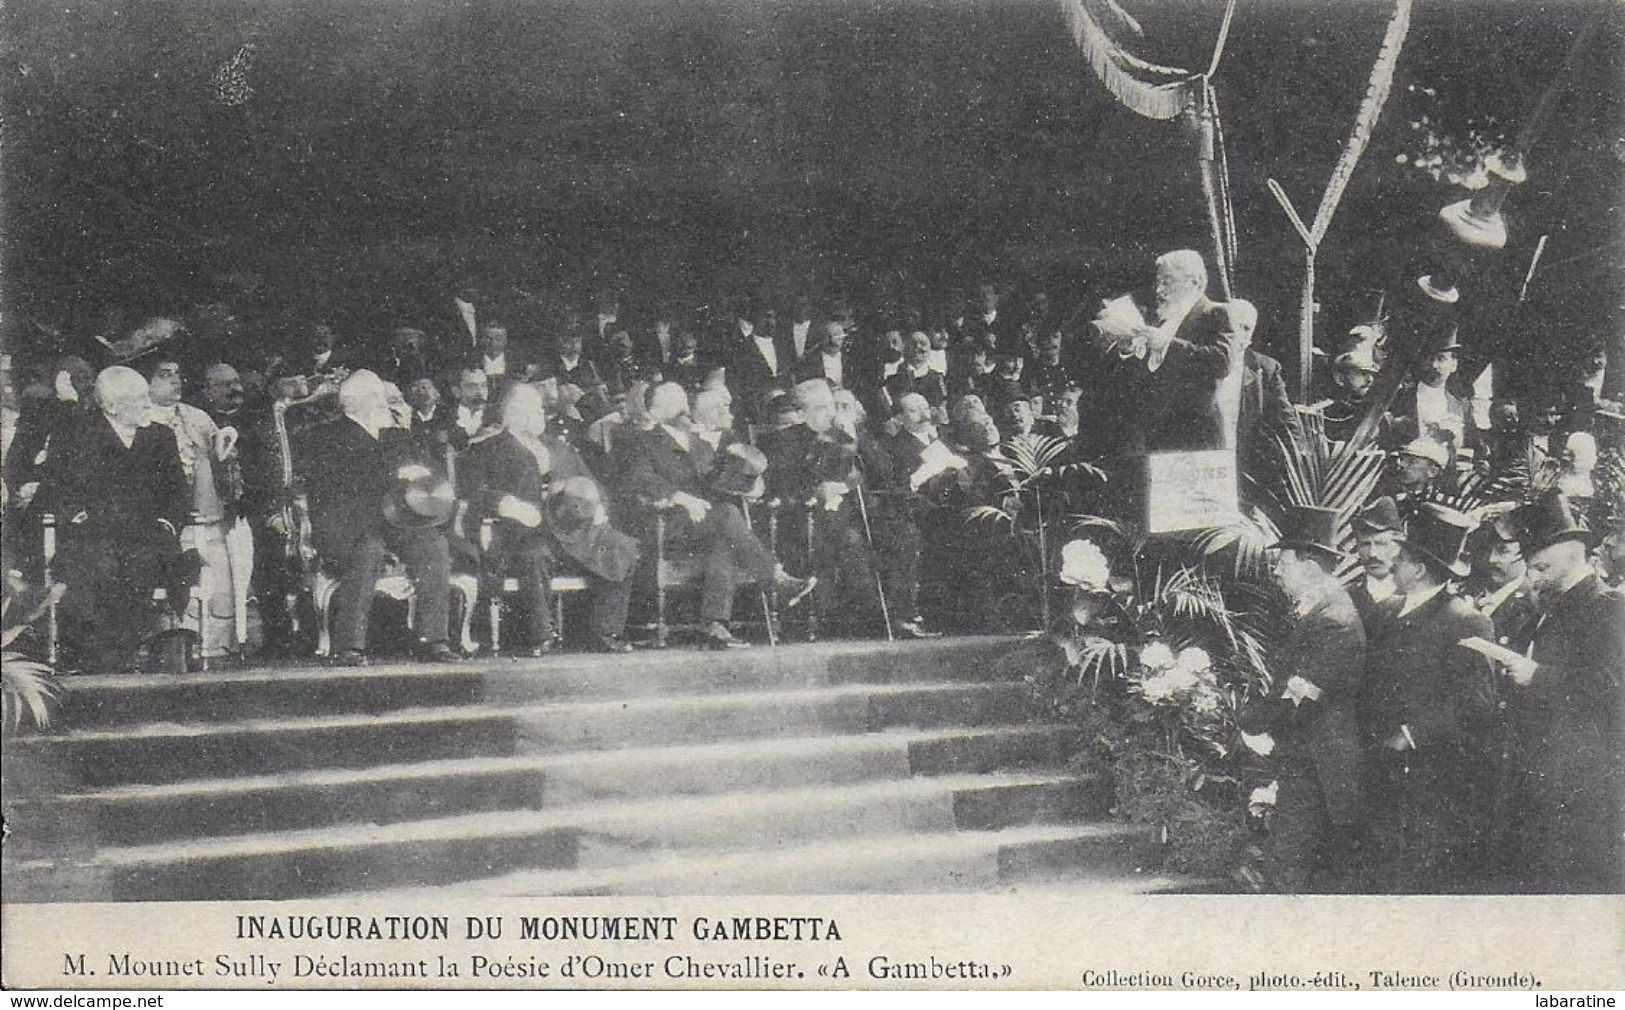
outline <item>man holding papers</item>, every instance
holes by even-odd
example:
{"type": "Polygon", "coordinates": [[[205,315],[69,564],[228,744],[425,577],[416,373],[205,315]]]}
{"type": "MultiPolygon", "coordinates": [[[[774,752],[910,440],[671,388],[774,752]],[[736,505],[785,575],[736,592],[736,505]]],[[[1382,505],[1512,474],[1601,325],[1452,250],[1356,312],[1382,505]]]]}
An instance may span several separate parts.
{"type": "Polygon", "coordinates": [[[1565,497],[1555,492],[1513,514],[1528,562],[1528,579],[1541,611],[1530,642],[1521,652],[1478,642],[1469,644],[1494,659],[1513,685],[1503,687],[1510,725],[1510,780],[1507,807],[1507,856],[1513,889],[1530,892],[1618,893],[1625,888],[1621,865],[1622,734],[1621,701],[1625,670],[1625,598],[1605,587],[1587,562],[1590,535],[1565,497]]]}

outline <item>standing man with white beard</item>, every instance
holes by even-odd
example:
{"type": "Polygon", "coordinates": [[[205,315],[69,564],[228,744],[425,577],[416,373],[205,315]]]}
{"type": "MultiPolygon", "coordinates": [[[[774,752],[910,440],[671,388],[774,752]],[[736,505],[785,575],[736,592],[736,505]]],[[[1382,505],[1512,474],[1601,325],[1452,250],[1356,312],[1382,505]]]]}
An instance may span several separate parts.
{"type": "Polygon", "coordinates": [[[1156,324],[1143,326],[1130,342],[1119,348],[1117,370],[1123,380],[1124,409],[1121,416],[1129,427],[1129,449],[1136,454],[1173,450],[1222,449],[1227,444],[1216,396],[1219,385],[1229,372],[1238,336],[1227,305],[1207,298],[1208,275],[1200,254],[1192,250],[1178,250],[1159,257],[1155,268],[1156,324]]]}

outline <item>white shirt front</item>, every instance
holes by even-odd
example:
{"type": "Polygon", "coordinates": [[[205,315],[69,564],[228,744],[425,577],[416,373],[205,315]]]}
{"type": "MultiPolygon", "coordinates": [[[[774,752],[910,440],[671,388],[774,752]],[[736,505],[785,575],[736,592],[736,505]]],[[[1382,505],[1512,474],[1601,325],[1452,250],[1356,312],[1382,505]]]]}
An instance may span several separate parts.
{"type": "Polygon", "coordinates": [[[1374,602],[1383,602],[1395,595],[1397,591],[1397,587],[1391,578],[1383,579],[1374,579],[1368,576],[1364,581],[1365,589],[1374,602]]]}
{"type": "Polygon", "coordinates": [[[796,322],[792,324],[792,337],[795,356],[799,359],[806,354],[807,340],[810,329],[810,320],[802,322],[796,322]]]}
{"type": "Polygon", "coordinates": [[[1441,386],[1437,387],[1419,383],[1416,389],[1416,413],[1419,433],[1425,435],[1431,430],[1435,428],[1451,431],[1459,442],[1464,434],[1462,419],[1452,414],[1446,390],[1441,386]]]}
{"type": "Polygon", "coordinates": [[[1445,586],[1441,584],[1430,589],[1407,595],[1398,616],[1402,617],[1408,615],[1427,603],[1444,590],[1445,586]]]}
{"type": "Polygon", "coordinates": [[[843,355],[839,353],[832,354],[825,352],[822,356],[824,377],[838,388],[843,385],[843,355]]]}
{"type": "Polygon", "coordinates": [[[486,375],[491,378],[499,378],[504,377],[506,373],[505,354],[500,354],[495,357],[484,357],[482,367],[486,375]]]}
{"type": "Polygon", "coordinates": [[[460,403],[458,406],[456,422],[458,426],[471,436],[477,432],[483,423],[483,410],[477,412],[460,403]]]}
{"type": "Polygon", "coordinates": [[[768,365],[771,374],[776,378],[779,374],[779,367],[775,343],[770,336],[753,335],[752,339],[758,351],[768,365]]]}

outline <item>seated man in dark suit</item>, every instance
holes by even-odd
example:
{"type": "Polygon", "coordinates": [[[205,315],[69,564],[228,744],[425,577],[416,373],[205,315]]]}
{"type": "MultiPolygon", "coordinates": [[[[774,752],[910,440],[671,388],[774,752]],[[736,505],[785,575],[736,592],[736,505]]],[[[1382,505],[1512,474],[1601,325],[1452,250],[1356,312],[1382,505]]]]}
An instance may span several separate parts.
{"type": "Polygon", "coordinates": [[[122,672],[134,668],[142,638],[158,630],[151,604],[152,591],[163,585],[176,612],[186,604],[186,581],[175,578],[181,551],[178,537],[191,505],[191,488],[183,470],[174,432],[164,425],[146,423],[150,406],[147,381],[132,369],[114,365],[97,375],[95,390],[99,410],[74,425],[47,459],[45,507],[55,512],[63,538],[57,568],[68,587],[62,610],[64,641],[83,648],[83,668],[88,672],[122,672]]]}
{"type": "Polygon", "coordinates": [[[470,521],[477,523],[488,517],[496,519],[496,541],[490,546],[486,560],[492,571],[516,564],[534,657],[555,649],[550,580],[558,572],[584,573],[592,586],[594,648],[607,652],[628,652],[631,647],[622,640],[630,596],[630,581],[640,555],[637,541],[609,526],[601,489],[575,449],[562,439],[548,437],[541,394],[531,386],[513,386],[502,404],[502,430],[472,442],[459,467],[460,496],[471,503],[470,521]]]}
{"type": "Polygon", "coordinates": [[[733,648],[745,645],[733,636],[728,626],[741,570],[763,587],[776,589],[785,608],[798,604],[813,588],[817,579],[799,579],[788,575],[754,533],[736,504],[713,491],[707,481],[716,464],[716,450],[689,428],[689,399],[680,385],[665,382],[651,391],[648,411],[653,427],[640,433],[627,432],[627,488],[649,505],[668,507],[668,536],[673,542],[690,544],[706,557],[699,617],[706,625],[703,643],[712,648],[733,648]]]}
{"type": "Polygon", "coordinates": [[[306,473],[311,521],[318,552],[339,570],[339,586],[335,596],[334,644],[335,660],[339,665],[366,665],[366,638],[374,587],[391,551],[402,561],[414,585],[416,604],[416,651],[421,658],[442,661],[458,659],[447,643],[449,554],[446,536],[432,525],[393,524],[385,518],[385,503],[402,482],[430,477],[429,468],[411,459],[410,439],[383,440],[382,433],[392,425],[385,385],[373,372],[362,370],[351,374],[340,386],[339,397],[344,416],[312,431],[306,473]]]}
{"type": "Polygon", "coordinates": [[[808,380],[794,389],[801,421],[762,438],[759,446],[768,458],[766,479],[769,492],[789,506],[809,508],[813,523],[813,565],[823,587],[818,604],[822,615],[843,618],[853,630],[870,631],[878,618],[889,617],[898,631],[910,638],[930,637],[917,616],[918,571],[921,550],[919,528],[900,502],[908,477],[899,473],[884,448],[855,426],[838,426],[835,396],[825,380],[808,380]]]}

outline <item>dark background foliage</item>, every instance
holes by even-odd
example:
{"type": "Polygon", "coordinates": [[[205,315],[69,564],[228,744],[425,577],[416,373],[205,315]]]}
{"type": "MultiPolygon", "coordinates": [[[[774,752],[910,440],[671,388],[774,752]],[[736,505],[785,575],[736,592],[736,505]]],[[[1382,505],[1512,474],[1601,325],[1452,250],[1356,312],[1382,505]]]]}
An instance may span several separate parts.
{"type": "MultiPolygon", "coordinates": [[[[1073,300],[1142,280],[1154,251],[1209,242],[1194,157],[1182,129],[1127,113],[1093,80],[1051,0],[275,0],[18,0],[4,8],[4,301],[10,321],[27,315],[77,325],[112,308],[126,317],[225,298],[267,321],[320,313],[356,332],[416,319],[462,285],[515,286],[580,301],[596,288],[703,302],[740,289],[848,291],[857,299],[930,303],[983,277],[1073,300]]],[[[1507,204],[1512,240],[1463,305],[1466,336],[1534,348],[1619,333],[1625,125],[1620,88],[1623,8],[1608,2],[1424,1],[1419,4],[1392,100],[1330,231],[1320,262],[1323,333],[1340,332],[1413,279],[1422,235],[1439,207],[1463,194],[1395,161],[1416,146],[1418,117],[1458,135],[1474,124],[1516,131],[1589,17],[1604,22],[1530,158],[1531,179],[1507,204]],[[1539,235],[1551,236],[1529,307],[1508,311],[1539,235]]],[[[1239,290],[1264,308],[1261,343],[1291,353],[1301,272],[1300,245],[1264,185],[1273,176],[1311,217],[1361,98],[1390,4],[1242,0],[1218,81],[1240,234],[1239,290]]],[[[1145,55],[1187,67],[1204,67],[1224,6],[1219,0],[1129,0],[1146,27],[1145,55]]]]}

